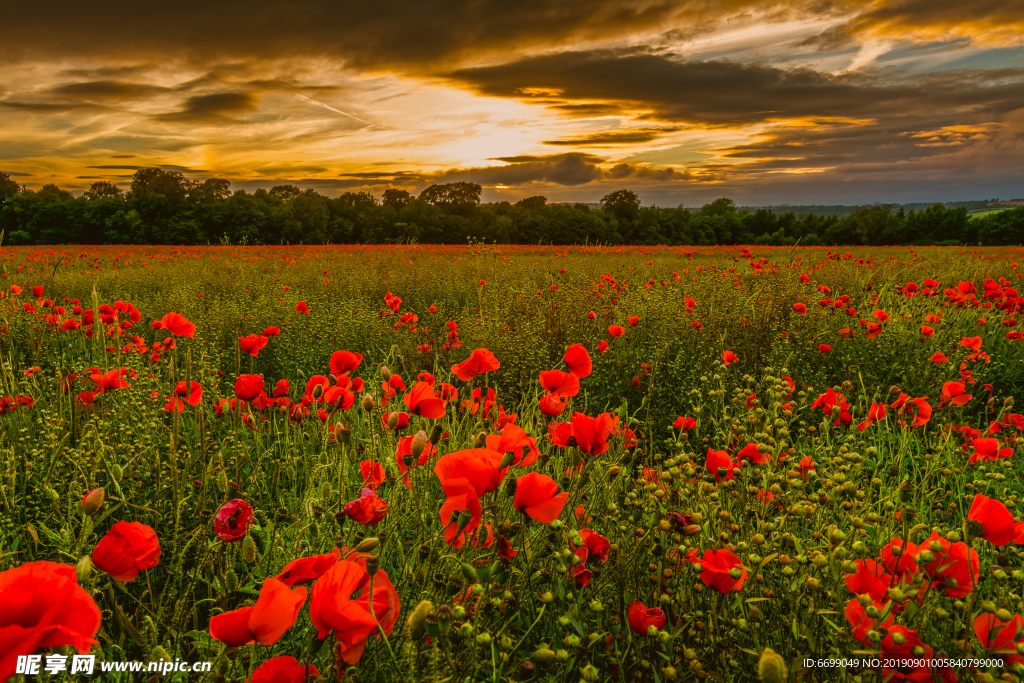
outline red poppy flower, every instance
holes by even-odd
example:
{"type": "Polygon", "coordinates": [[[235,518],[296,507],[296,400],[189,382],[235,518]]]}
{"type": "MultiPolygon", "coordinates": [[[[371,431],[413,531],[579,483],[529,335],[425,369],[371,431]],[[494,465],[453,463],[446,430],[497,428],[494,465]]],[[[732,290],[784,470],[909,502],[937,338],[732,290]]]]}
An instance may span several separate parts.
{"type": "Polygon", "coordinates": [[[266,327],[261,336],[268,337],[275,337],[280,335],[280,328],[275,326],[266,327]]]}
{"type": "Polygon", "coordinates": [[[968,519],[981,525],[982,530],[978,537],[982,538],[997,546],[1003,546],[1013,541],[1024,532],[1024,522],[1015,522],[1013,515],[1001,502],[989,498],[978,493],[974,498],[968,514],[968,519]]]}
{"type": "Polygon", "coordinates": [[[486,436],[486,448],[502,455],[511,451],[515,456],[512,464],[521,467],[527,467],[533,464],[540,457],[540,452],[536,444],[536,440],[528,435],[522,428],[508,421],[503,428],[501,434],[486,436]],[[524,448],[527,453],[523,455],[524,448]]]}
{"type": "Polygon", "coordinates": [[[738,357],[730,350],[725,350],[722,355],[723,365],[727,366],[734,362],[738,361],[738,357]]]}
{"type": "Polygon", "coordinates": [[[318,579],[336,563],[341,557],[340,550],[336,547],[330,553],[300,558],[288,563],[275,578],[288,587],[309,583],[318,579]]]}
{"type": "Polygon", "coordinates": [[[244,538],[249,528],[253,523],[253,509],[247,502],[241,499],[234,499],[222,505],[214,517],[213,529],[217,538],[224,542],[235,542],[244,538]]]}
{"type": "MultiPolygon", "coordinates": [[[[864,644],[868,644],[867,633],[876,627],[876,620],[866,613],[867,608],[860,604],[858,598],[854,597],[847,604],[844,610],[844,615],[851,626],[851,635],[864,644]]],[[[894,620],[894,615],[891,611],[879,626],[885,628],[890,628],[894,620]]],[[[874,601],[872,605],[880,612],[885,612],[886,608],[883,603],[874,601]]]]}
{"type": "Polygon", "coordinates": [[[194,339],[194,334],[196,330],[196,326],[179,313],[173,312],[169,312],[159,321],[154,321],[152,325],[153,329],[165,329],[177,336],[184,336],[194,339]]]}
{"type": "Polygon", "coordinates": [[[290,588],[276,578],[268,577],[264,581],[255,605],[241,608],[214,616],[210,622],[210,636],[230,647],[238,647],[253,643],[264,645],[274,645],[294,623],[307,596],[307,588],[290,588]]]}
{"type": "Polygon", "coordinates": [[[628,323],[629,325],[634,327],[638,325],[639,321],[640,320],[638,316],[632,316],[628,318],[628,323]]]}
{"type": "Polygon", "coordinates": [[[1018,633],[1024,631],[1024,619],[1019,615],[1015,615],[1007,622],[1003,622],[992,614],[982,613],[974,618],[973,625],[974,631],[982,647],[997,656],[1004,658],[1006,664],[1012,666],[1019,663],[1024,663],[1024,657],[1018,654],[1016,649],[1019,643],[1024,642],[1024,638],[1018,638],[1018,633]]]}
{"type": "Polygon", "coordinates": [[[592,373],[592,364],[590,356],[583,344],[572,344],[566,351],[563,360],[571,373],[577,377],[582,379],[588,376],[592,373]]]}
{"type": "Polygon", "coordinates": [[[709,587],[713,588],[723,594],[727,594],[732,591],[741,589],[748,576],[747,570],[733,553],[724,549],[713,550],[709,549],[700,560],[700,564],[703,570],[701,577],[702,582],[709,587]],[[733,578],[730,573],[734,569],[738,569],[742,575],[738,578],[733,578]]]}
{"type": "Polygon", "coordinates": [[[35,286],[32,288],[33,296],[37,298],[42,297],[44,290],[44,286],[35,286]]]}
{"type": "Polygon", "coordinates": [[[474,532],[480,524],[482,516],[482,510],[476,490],[466,479],[448,481],[445,487],[447,492],[451,491],[447,499],[440,509],[440,517],[447,544],[457,550],[462,548],[467,538],[472,537],[474,532]],[[468,513],[468,522],[460,528],[464,519],[463,512],[468,513]]]}
{"type": "Polygon", "coordinates": [[[819,351],[823,353],[827,353],[831,352],[832,349],[830,345],[826,344],[820,344],[818,348],[819,351]]]}
{"type": "Polygon", "coordinates": [[[242,350],[254,357],[258,356],[258,352],[266,346],[269,340],[266,336],[251,334],[247,336],[240,338],[239,342],[242,350]]]}
{"type": "Polygon", "coordinates": [[[802,303],[793,303],[793,309],[796,313],[801,314],[805,314],[807,310],[807,306],[802,303]]]}
{"type": "Polygon", "coordinates": [[[89,368],[90,377],[97,385],[96,389],[92,392],[93,396],[105,393],[110,390],[124,388],[130,388],[130,385],[121,378],[128,375],[128,368],[115,369],[104,372],[94,368],[89,368]]]}
{"type": "Polygon", "coordinates": [[[292,656],[278,656],[267,660],[254,670],[252,676],[247,683],[304,683],[318,679],[322,675],[314,665],[304,665],[292,656]]]}
{"type": "Polygon", "coordinates": [[[930,337],[934,335],[935,331],[932,327],[925,325],[921,326],[921,335],[930,337]]]}
{"type": "Polygon", "coordinates": [[[937,365],[947,363],[950,361],[942,352],[937,352],[928,359],[932,362],[937,365]]]}
{"type": "Polygon", "coordinates": [[[345,514],[354,521],[362,525],[376,525],[386,517],[388,510],[388,505],[371,489],[363,488],[360,493],[360,497],[354,501],[347,503],[344,507],[345,514]]]}
{"type": "Polygon", "coordinates": [[[589,557],[600,559],[602,563],[607,562],[610,550],[610,542],[607,538],[588,529],[581,529],[579,535],[589,553],[589,557]]]}
{"type": "Polygon", "coordinates": [[[980,566],[977,552],[962,542],[951,543],[934,530],[931,536],[921,544],[921,548],[930,548],[931,542],[938,542],[942,547],[940,551],[932,553],[936,556],[934,561],[920,567],[921,571],[928,576],[937,584],[945,588],[946,597],[960,598],[968,595],[974,588],[971,577],[978,578],[980,566]]]}
{"type": "Polygon", "coordinates": [[[666,616],[662,610],[658,608],[648,608],[641,602],[635,600],[628,606],[628,622],[631,629],[638,634],[647,635],[648,628],[652,626],[659,630],[665,626],[667,622],[666,616]]]}
{"type": "Polygon", "coordinates": [[[295,310],[296,312],[302,314],[308,314],[309,310],[307,305],[305,301],[301,301],[296,305],[295,310]]]}
{"type": "Polygon", "coordinates": [[[616,325],[609,325],[608,332],[612,338],[616,338],[624,335],[625,331],[623,327],[616,325]]]}
{"type": "MultiPolygon", "coordinates": [[[[396,458],[400,476],[404,485],[411,491],[411,483],[407,471],[408,467],[405,463],[404,455],[412,455],[412,445],[415,435],[409,435],[399,439],[396,451],[396,458]]],[[[436,456],[438,452],[435,446],[428,441],[416,463],[418,467],[425,465],[431,457],[436,456]]]]}
{"type": "Polygon", "coordinates": [[[695,419],[690,417],[684,417],[680,416],[671,424],[672,428],[689,430],[690,429],[695,429],[697,425],[695,419]]]}
{"type": "Polygon", "coordinates": [[[539,400],[539,405],[540,409],[546,416],[553,417],[561,414],[567,405],[567,400],[565,397],[553,394],[545,394],[539,400]]]}
{"type": "Polygon", "coordinates": [[[735,477],[735,465],[729,456],[726,451],[718,451],[712,450],[709,446],[706,461],[706,470],[715,476],[716,482],[731,479],[735,477]],[[726,470],[727,474],[723,477],[720,476],[718,470],[723,468],[726,470]]]}
{"type": "Polygon", "coordinates": [[[606,352],[610,346],[608,342],[602,339],[598,344],[598,352],[602,354],[606,352]]]}
{"type": "Polygon", "coordinates": [[[1000,449],[998,439],[994,438],[974,438],[972,443],[976,452],[968,459],[972,463],[976,463],[988,460],[994,461],[1012,456],[1013,452],[1012,448],[1006,448],[1000,449]]]}
{"type": "Polygon", "coordinates": [[[512,546],[510,542],[503,536],[499,536],[499,547],[497,552],[497,556],[502,559],[510,561],[519,553],[512,546]]]}
{"type": "Polygon", "coordinates": [[[580,382],[578,377],[571,373],[558,370],[540,371],[540,382],[543,388],[547,390],[551,395],[569,397],[575,396],[579,393],[580,387],[580,382]]]}
{"type": "Polygon", "coordinates": [[[496,490],[504,473],[498,469],[504,454],[488,449],[467,449],[447,454],[437,461],[434,470],[446,495],[450,496],[457,495],[464,483],[472,487],[476,494],[480,496],[496,490]]]}
{"type": "Polygon", "coordinates": [[[856,595],[867,594],[876,602],[885,602],[887,598],[887,592],[892,584],[892,577],[884,571],[884,568],[873,560],[854,560],[855,572],[844,576],[844,580],[848,589],[856,595]]]}
{"type": "Polygon", "coordinates": [[[757,464],[761,464],[767,462],[765,455],[758,450],[758,444],[754,443],[747,443],[737,454],[736,459],[737,463],[744,459],[748,459],[757,464]]]}
{"type": "Polygon", "coordinates": [[[280,379],[276,384],[272,395],[276,398],[284,397],[288,395],[290,390],[289,379],[280,379]]]}
{"type": "Polygon", "coordinates": [[[475,349],[471,354],[469,358],[461,363],[452,366],[451,371],[461,380],[466,382],[470,381],[477,375],[499,369],[501,364],[489,350],[485,349],[475,349]]]}
{"type": "Polygon", "coordinates": [[[239,400],[248,401],[256,399],[264,390],[264,379],[259,375],[241,375],[236,379],[235,386],[235,395],[239,400]]]}
{"type": "Polygon", "coordinates": [[[318,630],[319,638],[323,639],[333,630],[339,642],[345,643],[347,648],[364,641],[379,623],[370,613],[368,600],[353,599],[353,594],[360,590],[364,581],[370,577],[365,569],[357,563],[344,560],[335,563],[313,586],[310,601],[310,616],[313,624],[318,630]]]}
{"type": "Polygon", "coordinates": [[[974,397],[970,394],[966,394],[966,389],[964,384],[960,382],[947,382],[943,384],[942,393],[944,398],[944,402],[948,402],[958,406],[963,406],[974,397]]]}
{"type": "Polygon", "coordinates": [[[0,572],[0,597],[3,607],[0,617],[0,680],[6,680],[15,675],[18,656],[34,654],[40,648],[74,647],[82,654],[88,653],[92,645],[99,643],[94,638],[101,624],[101,613],[93,598],[77,582],[74,566],[46,561],[35,561],[0,572]]]}
{"type": "Polygon", "coordinates": [[[429,419],[439,419],[445,415],[446,403],[443,399],[436,396],[432,384],[421,381],[415,384],[403,397],[403,402],[408,408],[410,413],[429,419]]]}
{"type": "Polygon", "coordinates": [[[801,475],[806,481],[809,471],[815,469],[815,465],[812,456],[804,456],[799,462],[800,472],[801,470],[801,475]]]}
{"type": "Polygon", "coordinates": [[[531,472],[517,479],[514,506],[516,510],[544,524],[549,524],[559,516],[564,506],[568,496],[567,492],[557,493],[558,489],[557,483],[547,475],[531,472]]]}
{"type": "Polygon", "coordinates": [[[362,353],[340,350],[334,352],[330,359],[330,371],[336,375],[347,375],[358,367],[363,359],[362,353]]]}
{"type": "Polygon", "coordinates": [[[572,423],[572,436],[575,440],[575,446],[588,455],[600,455],[607,451],[609,447],[607,440],[611,435],[615,425],[609,413],[602,413],[593,418],[578,412],[573,414],[572,423]]]}
{"type": "Polygon", "coordinates": [[[93,565],[120,581],[127,582],[134,580],[140,571],[157,566],[161,552],[156,532],[150,527],[141,523],[118,521],[96,546],[92,555],[93,565]]]}
{"type": "Polygon", "coordinates": [[[367,460],[359,462],[363,485],[374,490],[383,483],[386,477],[385,472],[381,464],[367,460]]]}

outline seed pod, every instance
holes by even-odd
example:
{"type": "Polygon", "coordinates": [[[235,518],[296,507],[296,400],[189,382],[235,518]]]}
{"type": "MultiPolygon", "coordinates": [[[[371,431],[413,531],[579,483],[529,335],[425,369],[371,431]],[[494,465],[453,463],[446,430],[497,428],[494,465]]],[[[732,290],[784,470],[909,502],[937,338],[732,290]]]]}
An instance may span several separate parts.
{"type": "Polygon", "coordinates": [[[375,405],[375,401],[374,397],[370,394],[365,394],[361,402],[361,406],[364,412],[371,413],[374,409],[375,405]]]}
{"type": "Polygon", "coordinates": [[[413,437],[411,444],[411,450],[413,458],[418,461],[429,441],[428,437],[425,431],[419,430],[413,437]]]}

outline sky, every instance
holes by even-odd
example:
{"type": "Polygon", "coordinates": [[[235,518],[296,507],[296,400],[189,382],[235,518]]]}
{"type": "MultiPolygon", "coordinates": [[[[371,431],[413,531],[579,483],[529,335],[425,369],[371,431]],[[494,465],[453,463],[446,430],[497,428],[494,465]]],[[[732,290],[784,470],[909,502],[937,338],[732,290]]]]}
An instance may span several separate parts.
{"type": "Polygon", "coordinates": [[[431,184],[470,180],[483,186],[483,202],[543,195],[550,201],[596,202],[615,189],[633,189],[645,205],[694,207],[724,196],[741,205],[898,203],[1024,197],[1024,0],[789,0],[777,3],[745,0],[380,0],[371,3],[331,0],[134,2],[52,0],[44,8],[25,2],[8,4],[0,21],[0,169],[31,189],[53,182],[78,194],[100,179],[128,186],[135,169],[156,166],[193,178],[222,177],[246,191],[287,183],[329,194],[404,188],[415,194],[431,184]]]}

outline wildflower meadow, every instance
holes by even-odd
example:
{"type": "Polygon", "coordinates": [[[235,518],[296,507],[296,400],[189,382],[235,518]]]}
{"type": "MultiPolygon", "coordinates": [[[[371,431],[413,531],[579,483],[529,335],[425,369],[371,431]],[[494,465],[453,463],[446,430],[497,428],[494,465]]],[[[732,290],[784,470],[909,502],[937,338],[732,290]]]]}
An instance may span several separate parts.
{"type": "Polygon", "coordinates": [[[1017,520],[1024,493],[1024,419],[1013,402],[1024,387],[1022,248],[930,248],[469,246],[177,247],[20,247],[0,249],[0,681],[114,681],[389,682],[944,681],[1024,680],[1024,518],[1017,520]]]}

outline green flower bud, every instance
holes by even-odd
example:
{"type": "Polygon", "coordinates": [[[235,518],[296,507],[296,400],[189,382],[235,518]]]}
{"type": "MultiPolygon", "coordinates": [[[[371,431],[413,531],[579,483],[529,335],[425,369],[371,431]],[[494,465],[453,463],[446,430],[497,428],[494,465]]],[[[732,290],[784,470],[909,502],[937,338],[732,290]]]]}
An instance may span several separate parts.
{"type": "Polygon", "coordinates": [[[758,663],[758,679],[764,683],[784,683],[787,676],[787,668],[784,659],[770,648],[765,648],[760,657],[758,663]]]}

